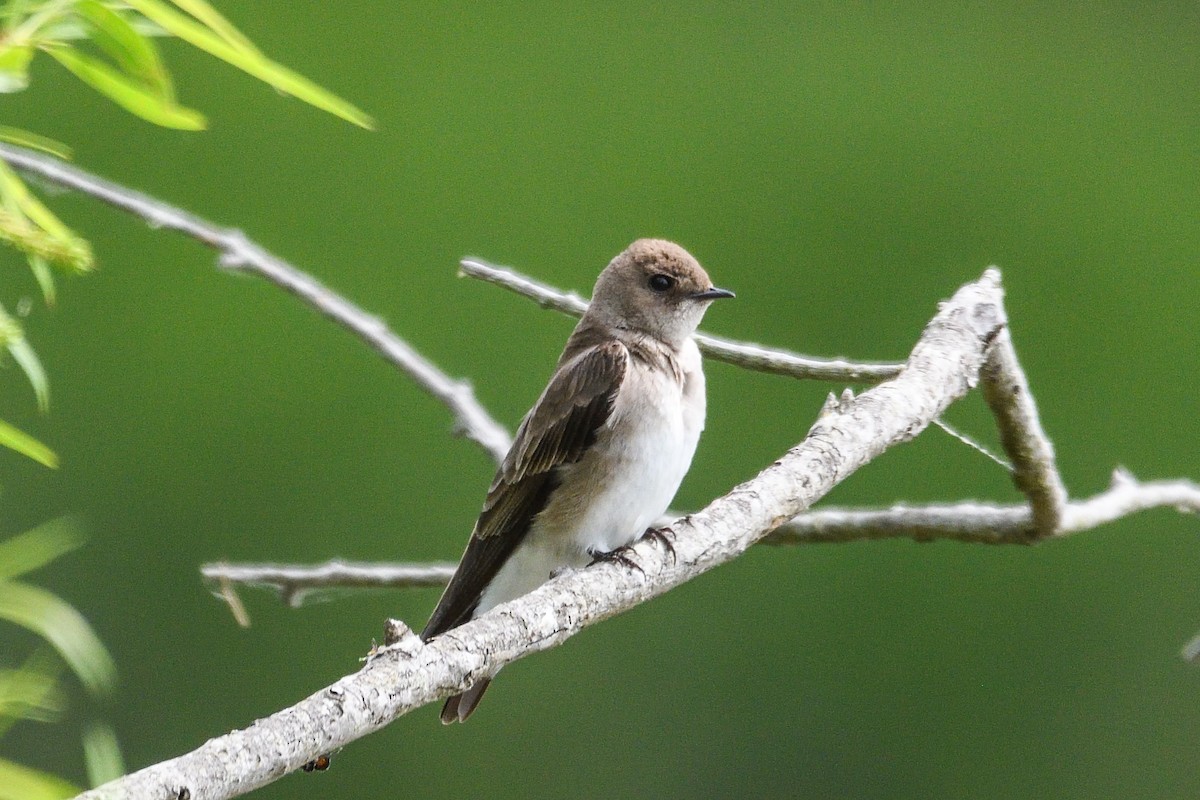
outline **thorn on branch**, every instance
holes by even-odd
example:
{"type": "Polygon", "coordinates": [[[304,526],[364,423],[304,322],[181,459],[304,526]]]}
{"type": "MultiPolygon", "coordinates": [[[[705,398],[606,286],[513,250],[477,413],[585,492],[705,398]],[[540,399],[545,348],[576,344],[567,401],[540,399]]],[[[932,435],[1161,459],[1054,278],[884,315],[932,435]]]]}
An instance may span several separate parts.
{"type": "Polygon", "coordinates": [[[1110,481],[1110,488],[1117,489],[1136,485],[1137,481],[1132,472],[1123,466],[1119,465],[1113,469],[1110,481]]]}
{"type": "Polygon", "coordinates": [[[222,269],[230,271],[238,271],[244,268],[246,265],[244,258],[239,254],[231,251],[222,251],[218,258],[218,266],[222,269]]]}

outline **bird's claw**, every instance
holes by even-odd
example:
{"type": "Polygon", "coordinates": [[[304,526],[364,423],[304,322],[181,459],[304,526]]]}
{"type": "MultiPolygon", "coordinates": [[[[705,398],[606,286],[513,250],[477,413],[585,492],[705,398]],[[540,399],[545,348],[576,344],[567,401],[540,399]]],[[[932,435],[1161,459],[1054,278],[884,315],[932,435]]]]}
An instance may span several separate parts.
{"type": "MultiPolygon", "coordinates": [[[[601,563],[616,563],[630,569],[635,569],[644,575],[645,571],[631,556],[636,542],[608,551],[593,549],[587,551],[592,558],[592,564],[601,563]]],[[[675,549],[670,539],[672,532],[669,528],[649,528],[638,541],[645,540],[653,541],[671,556],[672,563],[676,563],[677,558],[675,549]]]]}
{"type": "Polygon", "coordinates": [[[672,564],[676,563],[677,560],[675,548],[670,540],[670,535],[673,533],[669,527],[662,528],[651,528],[647,529],[642,538],[654,541],[671,557],[672,564]]]}
{"type": "Polygon", "coordinates": [[[607,563],[615,563],[627,568],[636,570],[644,575],[644,570],[630,555],[632,548],[629,544],[609,551],[604,551],[593,549],[588,551],[593,560],[590,564],[607,563]]]}

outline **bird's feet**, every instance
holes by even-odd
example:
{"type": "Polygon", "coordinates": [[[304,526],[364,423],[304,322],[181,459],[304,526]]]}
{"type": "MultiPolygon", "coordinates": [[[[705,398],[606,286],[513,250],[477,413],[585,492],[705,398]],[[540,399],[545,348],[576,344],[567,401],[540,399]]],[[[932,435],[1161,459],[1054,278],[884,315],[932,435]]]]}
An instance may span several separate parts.
{"type": "Polygon", "coordinates": [[[636,570],[644,575],[644,569],[631,557],[632,545],[626,545],[609,551],[603,551],[596,549],[589,549],[588,553],[592,558],[591,564],[606,563],[615,563],[627,568],[636,570]]]}
{"type": "Polygon", "coordinates": [[[642,538],[648,540],[652,540],[671,557],[672,564],[676,563],[676,554],[674,546],[670,539],[674,532],[668,527],[662,528],[651,528],[647,529],[642,538]]]}
{"type": "Polygon", "coordinates": [[[669,528],[648,528],[641,538],[627,545],[608,551],[603,551],[596,549],[591,549],[587,552],[592,558],[592,564],[601,563],[616,563],[630,569],[635,569],[645,575],[644,569],[632,558],[633,547],[640,541],[647,540],[653,541],[669,554],[673,564],[676,560],[676,554],[673,544],[670,539],[672,532],[669,528]]]}

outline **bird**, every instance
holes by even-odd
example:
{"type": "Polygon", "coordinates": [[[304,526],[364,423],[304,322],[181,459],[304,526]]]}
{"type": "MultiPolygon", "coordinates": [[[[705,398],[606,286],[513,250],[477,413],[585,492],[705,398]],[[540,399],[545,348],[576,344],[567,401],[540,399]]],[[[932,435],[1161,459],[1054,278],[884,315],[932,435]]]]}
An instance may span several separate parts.
{"type": "MultiPolygon", "coordinates": [[[[692,336],[712,300],[735,297],[732,291],[715,287],[698,261],[681,246],[662,239],[639,239],[619,254],[598,275],[590,305],[568,339],[549,382],[522,422],[491,484],[461,560],[421,635],[425,642],[533,590],[563,568],[580,568],[600,559],[631,563],[621,552],[647,532],[668,507],[689,468],[705,423],[706,393],[700,353],[692,336]]],[[[444,724],[465,721],[476,708],[494,675],[447,699],[440,716],[444,724]]]]}

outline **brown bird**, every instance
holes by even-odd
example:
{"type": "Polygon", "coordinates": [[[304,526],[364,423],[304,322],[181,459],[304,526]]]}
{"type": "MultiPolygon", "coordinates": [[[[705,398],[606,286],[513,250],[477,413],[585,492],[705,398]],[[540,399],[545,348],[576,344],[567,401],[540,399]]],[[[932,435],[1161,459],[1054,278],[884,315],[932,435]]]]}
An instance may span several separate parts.
{"type": "MultiPolygon", "coordinates": [[[[562,567],[583,567],[633,543],[666,511],[691,463],[705,419],[705,383],[699,351],[691,337],[712,300],[734,296],[732,292],[714,287],[701,265],[680,246],[664,240],[641,239],[614,258],[598,277],[590,306],[570,336],[547,387],[521,423],[512,446],[494,478],[462,559],[421,636],[427,640],[535,589],[562,567]]],[[[443,723],[465,720],[473,712],[492,678],[483,678],[464,693],[449,698],[440,714],[443,723]]]]}

